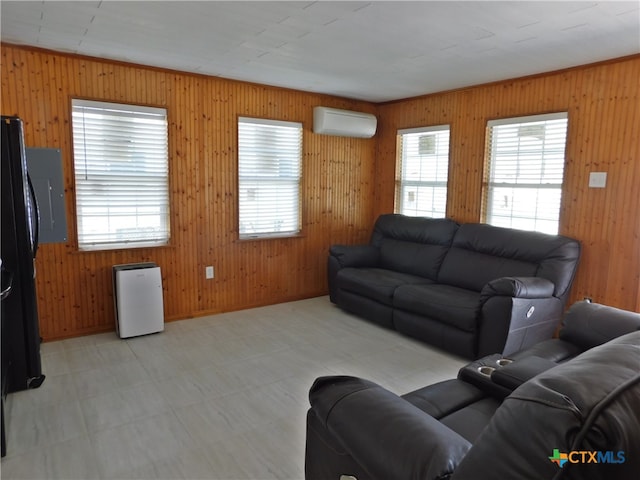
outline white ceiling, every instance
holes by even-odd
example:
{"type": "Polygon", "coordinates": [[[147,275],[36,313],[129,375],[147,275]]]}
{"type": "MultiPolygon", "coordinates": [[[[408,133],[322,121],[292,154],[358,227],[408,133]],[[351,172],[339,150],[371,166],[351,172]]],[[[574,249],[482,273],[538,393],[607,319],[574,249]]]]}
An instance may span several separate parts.
{"type": "Polygon", "coordinates": [[[5,42],[130,62],[376,102],[387,101],[559,69],[634,54],[640,52],[640,1],[567,2],[563,1],[448,1],[297,2],[247,1],[13,1],[1,0],[1,39],[5,42]]]}

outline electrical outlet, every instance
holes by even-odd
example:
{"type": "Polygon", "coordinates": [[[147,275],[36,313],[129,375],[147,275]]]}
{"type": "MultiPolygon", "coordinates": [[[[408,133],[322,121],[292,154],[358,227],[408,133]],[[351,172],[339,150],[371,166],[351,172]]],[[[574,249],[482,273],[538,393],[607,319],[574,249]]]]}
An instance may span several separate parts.
{"type": "Polygon", "coordinates": [[[213,279],[214,277],[214,267],[212,266],[206,266],[205,271],[205,275],[206,279],[213,279]]]}

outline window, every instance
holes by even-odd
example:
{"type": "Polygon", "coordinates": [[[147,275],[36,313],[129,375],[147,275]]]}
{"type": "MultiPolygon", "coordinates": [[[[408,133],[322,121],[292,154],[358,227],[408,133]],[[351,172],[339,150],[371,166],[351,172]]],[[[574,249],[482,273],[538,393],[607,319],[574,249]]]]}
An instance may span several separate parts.
{"type": "Polygon", "coordinates": [[[567,124],[567,112],[562,113],[488,121],[487,136],[488,179],[485,185],[485,222],[494,225],[557,234],[559,226],[559,217],[564,167],[567,124]]]}
{"type": "Polygon", "coordinates": [[[396,181],[396,212],[407,215],[416,216],[426,216],[436,218],[444,218],[446,213],[449,152],[449,125],[441,126],[399,130],[398,135],[399,148],[396,181]]]}
{"type": "Polygon", "coordinates": [[[168,148],[167,118],[165,109],[80,100],[74,99],[72,103],[72,119],[77,216],[78,245],[81,250],[128,248],[168,244],[169,237],[168,148]]]}
{"type": "Polygon", "coordinates": [[[241,239],[271,236],[291,236],[300,232],[300,191],[301,171],[302,123],[248,118],[240,117],[238,121],[239,177],[239,235],[241,239]]]}

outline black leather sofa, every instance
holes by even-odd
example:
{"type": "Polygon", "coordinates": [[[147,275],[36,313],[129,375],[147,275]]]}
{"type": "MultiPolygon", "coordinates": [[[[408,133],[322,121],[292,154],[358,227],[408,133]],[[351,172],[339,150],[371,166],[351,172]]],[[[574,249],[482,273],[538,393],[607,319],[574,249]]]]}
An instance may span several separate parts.
{"type": "Polygon", "coordinates": [[[640,314],[580,301],[572,307],[564,318],[560,338],[549,340],[510,357],[511,362],[502,367],[493,361],[496,368],[488,380],[499,383],[496,373],[509,368],[514,371],[507,377],[513,390],[506,396],[480,382],[472,383],[470,370],[464,366],[457,378],[425,387],[400,397],[369,381],[352,377],[320,377],[310,391],[311,408],[308,413],[305,470],[306,480],[340,479],[343,474],[360,480],[421,479],[481,480],[498,479],[607,479],[636,480],[640,466],[640,314]],[[536,359],[549,362],[545,366],[536,359]]]}
{"type": "Polygon", "coordinates": [[[389,214],[378,217],[369,245],[333,245],[327,262],[330,300],[344,309],[377,323],[468,358],[478,358],[493,353],[509,354],[552,337],[560,321],[579,261],[580,243],[571,238],[497,227],[484,224],[458,224],[451,220],[389,214]]]}

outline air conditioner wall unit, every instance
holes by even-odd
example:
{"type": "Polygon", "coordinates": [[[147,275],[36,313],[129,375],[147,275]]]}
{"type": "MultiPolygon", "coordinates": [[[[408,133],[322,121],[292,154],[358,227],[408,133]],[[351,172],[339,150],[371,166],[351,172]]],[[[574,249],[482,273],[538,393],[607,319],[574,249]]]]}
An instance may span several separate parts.
{"type": "Polygon", "coordinates": [[[358,112],[318,106],[314,108],[314,115],[313,132],[318,134],[362,138],[370,138],[375,134],[377,126],[377,118],[372,114],[358,112]]]}

